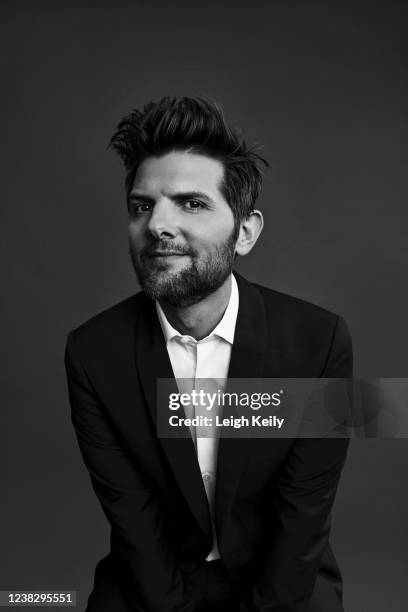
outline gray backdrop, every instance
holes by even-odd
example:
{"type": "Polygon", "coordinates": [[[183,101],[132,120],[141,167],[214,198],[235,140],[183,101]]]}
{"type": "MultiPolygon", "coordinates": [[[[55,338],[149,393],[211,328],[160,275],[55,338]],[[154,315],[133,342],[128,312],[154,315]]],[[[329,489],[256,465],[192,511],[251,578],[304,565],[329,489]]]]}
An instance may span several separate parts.
{"type": "MultiPolygon", "coordinates": [[[[126,219],[122,167],[105,147],[118,120],[133,107],[163,95],[200,94],[219,99],[233,123],[243,126],[249,140],[261,143],[271,166],[259,204],[266,218],[266,229],[254,253],[239,263],[238,270],[250,279],[314,302],[345,316],[354,340],[358,376],[408,377],[406,318],[408,299],[406,275],[408,257],[406,192],[408,151],[407,6],[397,2],[177,2],[38,2],[0,2],[2,30],[2,217],[4,349],[2,423],[3,475],[1,588],[78,590],[81,610],[91,586],[94,564],[108,549],[108,526],[92,492],[71,428],[62,359],[67,332],[90,316],[136,291],[127,253],[126,219]]],[[[400,612],[406,609],[407,543],[406,440],[354,440],[336,502],[332,542],[344,572],[346,612],[400,612]]]]}

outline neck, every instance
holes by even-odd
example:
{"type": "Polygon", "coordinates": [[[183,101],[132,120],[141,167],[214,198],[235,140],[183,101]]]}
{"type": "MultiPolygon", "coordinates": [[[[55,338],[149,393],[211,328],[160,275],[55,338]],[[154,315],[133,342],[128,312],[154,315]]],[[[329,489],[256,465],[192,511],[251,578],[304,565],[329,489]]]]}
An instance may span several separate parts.
{"type": "Polygon", "coordinates": [[[198,340],[208,336],[221,320],[228,305],[231,293],[231,274],[222,285],[214,292],[196,304],[181,308],[169,305],[164,302],[159,302],[170,324],[183,335],[189,335],[198,340]]]}

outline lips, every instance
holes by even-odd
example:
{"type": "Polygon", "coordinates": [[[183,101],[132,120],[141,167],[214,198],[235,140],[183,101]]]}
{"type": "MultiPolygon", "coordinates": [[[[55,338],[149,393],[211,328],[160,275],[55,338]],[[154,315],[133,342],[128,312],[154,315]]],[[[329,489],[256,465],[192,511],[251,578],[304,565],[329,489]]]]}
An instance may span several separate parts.
{"type": "Polygon", "coordinates": [[[184,256],[187,254],[173,251],[154,251],[148,255],[151,257],[159,257],[178,256],[184,256]]]}

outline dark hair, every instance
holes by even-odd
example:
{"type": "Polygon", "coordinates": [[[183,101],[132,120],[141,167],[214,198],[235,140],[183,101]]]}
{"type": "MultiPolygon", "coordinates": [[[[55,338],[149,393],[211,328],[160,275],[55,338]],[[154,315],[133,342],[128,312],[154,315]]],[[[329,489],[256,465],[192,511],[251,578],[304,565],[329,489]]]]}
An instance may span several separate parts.
{"type": "Polygon", "coordinates": [[[136,109],[121,120],[110,142],[110,146],[123,160],[126,170],[126,190],[129,195],[138,167],[145,158],[152,156],[161,156],[171,151],[186,151],[206,155],[222,162],[224,169],[224,176],[220,190],[233,211],[236,226],[254,210],[254,205],[262,186],[262,165],[268,166],[267,161],[246,144],[245,140],[238,130],[230,126],[226,121],[221,108],[216,102],[198,97],[189,97],[175,98],[165,97],[158,101],[146,104],[141,111],[136,109]]]}

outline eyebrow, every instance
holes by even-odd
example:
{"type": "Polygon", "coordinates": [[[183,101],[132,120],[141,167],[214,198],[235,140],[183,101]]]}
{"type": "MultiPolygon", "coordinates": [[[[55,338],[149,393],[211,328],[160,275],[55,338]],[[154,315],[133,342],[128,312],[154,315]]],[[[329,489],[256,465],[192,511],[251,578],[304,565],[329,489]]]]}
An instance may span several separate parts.
{"type": "MultiPolygon", "coordinates": [[[[209,204],[213,204],[213,200],[208,195],[203,192],[197,191],[188,191],[184,192],[177,192],[169,194],[166,194],[168,198],[175,200],[200,199],[204,201],[209,204]]],[[[134,200],[145,202],[150,204],[154,204],[155,200],[151,197],[145,194],[133,192],[129,196],[129,202],[136,201],[134,200]]]]}
{"type": "Polygon", "coordinates": [[[150,204],[154,204],[154,199],[146,195],[142,194],[135,193],[131,193],[128,198],[128,201],[131,202],[136,200],[138,201],[142,201],[150,204]]]}

